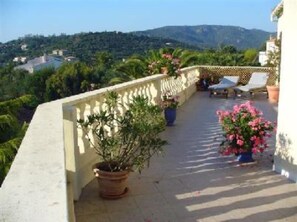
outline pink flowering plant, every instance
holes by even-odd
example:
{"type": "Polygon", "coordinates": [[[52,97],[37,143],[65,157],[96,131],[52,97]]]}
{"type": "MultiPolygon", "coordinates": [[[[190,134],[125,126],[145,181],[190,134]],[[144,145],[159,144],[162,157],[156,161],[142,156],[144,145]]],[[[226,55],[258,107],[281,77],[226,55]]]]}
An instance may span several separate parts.
{"type": "Polygon", "coordinates": [[[172,95],[168,90],[162,97],[161,108],[164,109],[169,108],[174,109],[178,108],[179,103],[178,99],[180,98],[177,96],[172,95]]]}
{"type": "Polygon", "coordinates": [[[168,75],[169,76],[173,76],[176,78],[181,75],[180,74],[181,62],[179,58],[173,56],[172,54],[168,53],[165,53],[160,55],[160,56],[161,57],[156,60],[151,61],[148,66],[149,72],[149,73],[154,74],[163,73],[168,75]]]}
{"type": "Polygon", "coordinates": [[[228,155],[233,154],[238,155],[245,152],[250,152],[255,153],[262,152],[268,147],[267,142],[267,138],[271,136],[270,132],[274,130],[275,126],[272,122],[266,120],[262,117],[263,113],[254,107],[250,101],[246,102],[246,103],[234,106],[232,111],[228,111],[218,110],[217,114],[224,133],[223,135],[225,139],[222,142],[220,146],[220,153],[224,155],[228,155]]]}

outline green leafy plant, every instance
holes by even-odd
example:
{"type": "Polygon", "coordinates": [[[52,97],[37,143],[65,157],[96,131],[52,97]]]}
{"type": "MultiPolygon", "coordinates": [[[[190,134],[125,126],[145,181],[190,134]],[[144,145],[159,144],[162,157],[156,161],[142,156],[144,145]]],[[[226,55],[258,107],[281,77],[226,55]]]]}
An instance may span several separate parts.
{"type": "Polygon", "coordinates": [[[167,76],[172,76],[176,78],[181,74],[180,70],[181,66],[181,62],[179,58],[170,53],[162,53],[164,54],[160,54],[151,61],[148,65],[149,72],[150,74],[154,74],[163,73],[169,75],[167,76]]]}
{"type": "Polygon", "coordinates": [[[164,109],[169,108],[174,109],[178,108],[179,103],[178,99],[180,98],[177,96],[173,96],[168,90],[162,97],[161,108],[164,109]]]}
{"type": "Polygon", "coordinates": [[[126,170],[137,170],[140,172],[149,162],[151,157],[155,154],[161,153],[163,150],[163,146],[168,143],[160,137],[160,133],[165,130],[165,122],[161,114],[162,112],[159,106],[150,104],[147,98],[140,96],[133,97],[131,103],[127,104],[128,110],[121,115],[118,108],[125,109],[124,104],[119,103],[119,95],[113,91],[107,94],[105,103],[106,107],[98,113],[87,116],[87,118],[78,120],[78,124],[84,132],[86,137],[90,143],[90,146],[94,148],[99,156],[101,162],[105,163],[106,169],[103,170],[114,172],[126,170]]]}
{"type": "Polygon", "coordinates": [[[281,54],[281,38],[275,40],[275,47],[273,51],[269,51],[268,56],[267,64],[268,66],[275,67],[276,80],[276,84],[278,84],[280,80],[280,72],[281,54]]]}

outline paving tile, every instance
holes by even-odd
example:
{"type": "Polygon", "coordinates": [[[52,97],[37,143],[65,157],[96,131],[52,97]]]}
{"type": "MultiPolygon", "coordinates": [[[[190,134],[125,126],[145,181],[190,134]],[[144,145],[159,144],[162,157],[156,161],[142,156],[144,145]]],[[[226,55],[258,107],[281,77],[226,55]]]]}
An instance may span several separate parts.
{"type": "Polygon", "coordinates": [[[159,183],[155,183],[156,188],[160,191],[158,192],[168,192],[172,191],[177,192],[184,192],[186,188],[182,182],[177,178],[171,178],[167,179],[163,179],[159,181],[157,182],[159,183]]]}
{"type": "Polygon", "coordinates": [[[208,218],[211,218],[214,214],[214,210],[209,207],[206,205],[196,208],[194,207],[200,206],[199,204],[187,203],[183,204],[180,204],[171,206],[178,220],[181,221],[184,219],[188,218],[192,219],[194,218],[199,221],[200,220],[208,218]]]}
{"type": "Polygon", "coordinates": [[[155,185],[156,181],[159,181],[159,178],[139,178],[141,179],[136,179],[130,182],[128,186],[129,186],[129,196],[139,195],[143,195],[147,194],[148,195],[157,193],[158,191],[155,185]]]}
{"type": "Polygon", "coordinates": [[[106,207],[107,212],[110,214],[117,212],[128,211],[126,210],[134,209],[138,209],[138,208],[135,201],[133,197],[125,197],[120,199],[114,200],[104,200],[104,203],[106,207]]]}
{"type": "Polygon", "coordinates": [[[103,201],[102,200],[100,197],[99,192],[99,188],[98,183],[96,178],[94,179],[84,188],[82,193],[80,197],[81,202],[82,201],[89,200],[99,200],[103,201]],[[84,192],[84,190],[87,190],[87,192],[84,192]]]}
{"type": "Polygon", "coordinates": [[[218,222],[212,217],[203,219],[195,218],[197,217],[193,217],[191,218],[187,218],[183,219],[183,222],[218,222]]]}
{"type": "Polygon", "coordinates": [[[136,203],[139,208],[148,208],[154,206],[163,206],[167,205],[167,203],[165,199],[161,194],[157,193],[153,194],[147,195],[142,195],[134,196],[134,199],[136,203]]]}
{"type": "Polygon", "coordinates": [[[160,206],[158,207],[142,208],[141,211],[145,222],[177,222],[179,221],[174,212],[172,208],[165,206],[160,207],[160,206]]]}
{"type": "Polygon", "coordinates": [[[140,222],[145,221],[142,214],[141,213],[139,209],[129,209],[124,211],[118,212],[114,212],[109,214],[109,216],[110,222],[140,222]]]}
{"type": "Polygon", "coordinates": [[[109,219],[108,214],[104,213],[100,213],[102,214],[96,214],[80,215],[76,216],[76,222],[112,222],[109,219]]]}
{"type": "Polygon", "coordinates": [[[104,213],[106,212],[106,208],[103,202],[104,201],[96,200],[91,200],[89,201],[80,201],[75,203],[75,214],[78,215],[96,214],[100,213],[104,213]]]}

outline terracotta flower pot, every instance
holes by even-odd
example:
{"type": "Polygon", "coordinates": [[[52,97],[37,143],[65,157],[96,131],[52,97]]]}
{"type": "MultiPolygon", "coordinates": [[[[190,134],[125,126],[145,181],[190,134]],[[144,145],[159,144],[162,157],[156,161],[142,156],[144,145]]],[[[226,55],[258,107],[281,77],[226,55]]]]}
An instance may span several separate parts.
{"type": "Polygon", "coordinates": [[[279,99],[279,86],[266,86],[268,94],[268,98],[270,102],[275,103],[277,103],[279,99]]]}
{"type": "Polygon", "coordinates": [[[161,73],[164,74],[168,74],[168,68],[166,67],[161,67],[161,73]]]}
{"type": "Polygon", "coordinates": [[[99,193],[102,198],[111,199],[115,199],[122,198],[128,191],[127,183],[127,179],[129,174],[129,171],[110,172],[109,171],[101,170],[105,168],[106,164],[107,163],[97,163],[92,167],[95,175],[97,178],[99,186],[99,193]]]}

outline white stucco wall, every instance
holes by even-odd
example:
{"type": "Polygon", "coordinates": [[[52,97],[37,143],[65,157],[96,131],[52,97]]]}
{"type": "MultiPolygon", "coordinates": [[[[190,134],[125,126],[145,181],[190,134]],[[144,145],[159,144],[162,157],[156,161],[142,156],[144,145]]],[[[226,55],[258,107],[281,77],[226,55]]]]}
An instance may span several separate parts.
{"type": "Polygon", "coordinates": [[[261,65],[262,66],[266,65],[267,64],[267,60],[268,58],[266,52],[267,51],[260,51],[259,54],[259,62],[261,65]]]}
{"type": "Polygon", "coordinates": [[[297,61],[296,57],[297,47],[296,43],[297,35],[297,0],[284,0],[284,12],[282,16],[282,21],[281,25],[282,31],[282,52],[280,86],[280,93],[278,122],[277,139],[276,151],[275,154],[274,169],[297,183],[297,93],[295,90],[297,82],[297,61]]]}

